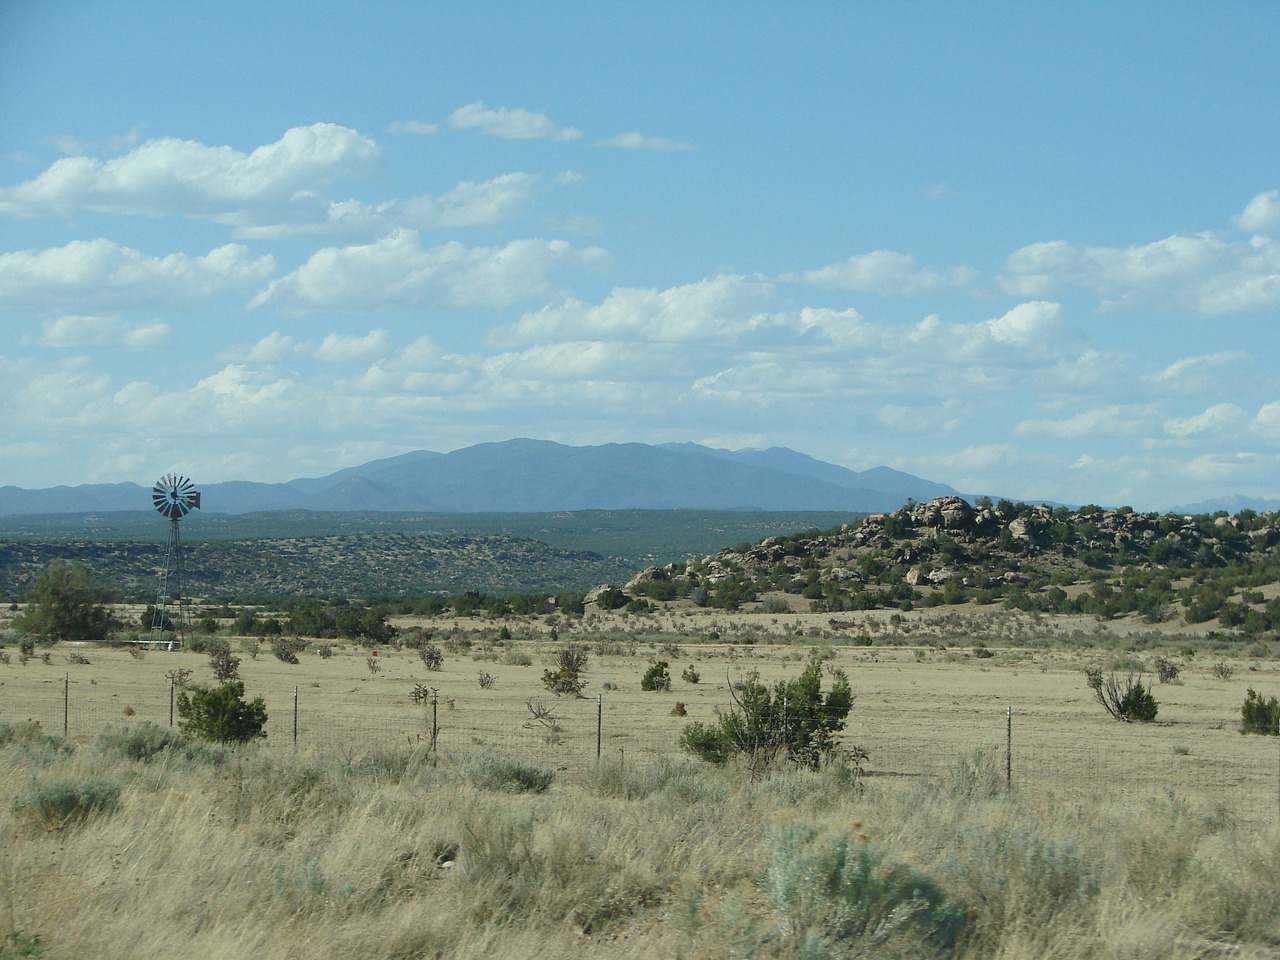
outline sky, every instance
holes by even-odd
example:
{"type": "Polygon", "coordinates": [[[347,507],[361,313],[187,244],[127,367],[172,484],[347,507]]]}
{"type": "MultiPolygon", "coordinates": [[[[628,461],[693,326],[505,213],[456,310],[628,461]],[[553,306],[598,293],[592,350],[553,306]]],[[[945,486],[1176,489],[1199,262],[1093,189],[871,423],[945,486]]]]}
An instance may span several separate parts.
{"type": "Polygon", "coordinates": [[[396,454],[529,436],[569,444],[693,442],[732,449],[783,446],[859,471],[883,464],[978,494],[1155,509],[1227,495],[1280,498],[1280,4],[923,2],[294,3],[0,0],[0,484],[34,488],[188,475],[201,482],[306,478],[396,454]]]}

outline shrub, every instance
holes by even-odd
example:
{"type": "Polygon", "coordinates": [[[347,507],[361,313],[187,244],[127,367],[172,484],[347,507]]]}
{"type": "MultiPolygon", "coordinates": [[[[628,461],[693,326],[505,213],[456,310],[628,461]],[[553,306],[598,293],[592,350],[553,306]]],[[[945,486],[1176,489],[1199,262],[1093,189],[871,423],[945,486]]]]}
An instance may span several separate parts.
{"type": "Polygon", "coordinates": [[[48,830],[56,830],[82,822],[94,814],[111,812],[117,807],[121,787],[117,784],[102,780],[90,780],[85,782],[55,781],[33,789],[26,796],[15,801],[14,813],[48,830]]]}
{"type": "Polygon", "coordinates": [[[183,732],[203,740],[222,743],[244,743],[266,735],[264,730],[268,715],[261,696],[250,702],[244,701],[244,682],[234,679],[211,689],[196,687],[182,691],[178,698],[177,709],[180,719],[179,727],[183,732]]]}
{"type": "Polygon", "coordinates": [[[700,675],[694,665],[691,664],[686,667],[681,676],[682,680],[687,683],[697,685],[700,681],[700,675]]]}
{"type": "Polygon", "coordinates": [[[306,648],[306,642],[299,638],[287,638],[280,635],[271,640],[271,649],[274,656],[279,660],[287,664],[296,665],[300,663],[298,655],[306,648]]]}
{"type": "Polygon", "coordinates": [[[72,752],[73,747],[59,736],[47,734],[38,723],[31,721],[23,721],[16,724],[0,723],[0,748],[13,744],[29,757],[40,762],[48,762],[60,755],[72,752]]]}
{"type": "Polygon", "coordinates": [[[467,777],[477,788],[490,791],[514,793],[541,793],[547,790],[555,778],[555,771],[528,766],[502,757],[485,756],[471,758],[464,766],[467,777]]]}
{"type": "Polygon", "coordinates": [[[238,678],[238,668],[241,660],[231,654],[229,645],[226,640],[211,642],[207,648],[211,667],[215,680],[222,684],[234,681],[238,678]]]}
{"type": "Polygon", "coordinates": [[[965,929],[966,906],[952,900],[941,886],[905,864],[892,863],[869,845],[843,834],[821,835],[815,827],[793,823],[769,831],[769,856],[764,880],[784,935],[798,944],[800,956],[851,956],[840,945],[855,939],[874,949],[877,944],[895,943],[906,949],[914,945],[921,955],[952,951],[965,929]]]}
{"type": "Polygon", "coordinates": [[[1095,698],[1113,718],[1125,722],[1150,722],[1155,720],[1158,712],[1158,703],[1142,682],[1140,674],[1136,679],[1132,673],[1128,674],[1122,686],[1114,673],[1104,678],[1100,669],[1091,669],[1086,671],[1088,685],[1094,692],[1095,698]]]}
{"type": "MultiPolygon", "coordinates": [[[[755,672],[730,690],[734,705],[719,716],[717,723],[710,725],[694,723],[687,726],[681,737],[681,746],[707,761],[720,763],[735,753],[745,755],[754,774],[761,773],[780,752],[795,762],[817,770],[823,760],[843,752],[836,738],[843,728],[853,700],[849,682],[843,670],[834,669],[832,686],[824,696],[822,689],[823,662],[814,658],[800,676],[790,681],[779,681],[771,688],[761,682],[755,672]]],[[[854,750],[858,757],[866,756],[859,750],[854,750]]]]}
{"type": "Polygon", "coordinates": [[[586,667],[588,656],[586,648],[578,644],[570,644],[556,651],[554,665],[558,669],[544,671],[543,680],[545,688],[559,696],[569,696],[580,697],[587,682],[581,678],[580,674],[586,667]]]}
{"type": "Polygon", "coordinates": [[[1179,666],[1171,660],[1162,656],[1158,656],[1155,661],[1155,665],[1158,679],[1162,683],[1169,683],[1177,680],[1180,672],[1179,666]]]}
{"type": "Polygon", "coordinates": [[[210,747],[204,744],[194,744],[181,734],[165,727],[161,727],[148,721],[144,721],[136,726],[107,729],[96,738],[95,745],[99,752],[145,763],[149,762],[161,755],[178,756],[186,760],[201,760],[216,765],[226,760],[226,753],[219,748],[210,747]]]}
{"type": "Polygon", "coordinates": [[[1280,703],[1275,696],[1265,701],[1261,695],[1249,687],[1242,709],[1241,734],[1280,735],[1280,703]]]}
{"type": "Polygon", "coordinates": [[[478,678],[478,684],[483,689],[490,689],[494,687],[495,679],[492,675],[485,671],[480,671],[478,678]]]}
{"type": "Polygon", "coordinates": [[[642,691],[668,691],[671,687],[671,679],[669,674],[667,661],[658,661],[651,665],[642,677],[640,685],[642,691]]]}
{"type": "Polygon", "coordinates": [[[1228,680],[1234,675],[1234,667],[1230,664],[1224,661],[1218,661],[1213,664],[1212,669],[1213,675],[1219,679],[1224,680],[1228,680]]]}
{"type": "Polygon", "coordinates": [[[317,655],[326,660],[332,657],[333,653],[332,645],[328,643],[320,643],[317,648],[317,655]]]}
{"type": "Polygon", "coordinates": [[[441,671],[443,664],[444,656],[441,648],[430,642],[421,645],[418,649],[419,656],[428,671],[441,671]]]}

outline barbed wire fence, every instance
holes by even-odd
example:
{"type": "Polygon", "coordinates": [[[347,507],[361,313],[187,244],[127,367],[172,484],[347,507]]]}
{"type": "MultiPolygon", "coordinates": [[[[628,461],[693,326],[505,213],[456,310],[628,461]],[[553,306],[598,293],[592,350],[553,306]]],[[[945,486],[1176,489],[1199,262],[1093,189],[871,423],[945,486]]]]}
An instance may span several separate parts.
{"type": "MultiPolygon", "coordinates": [[[[1262,827],[1280,824],[1280,736],[1242,736],[1229,728],[1209,746],[1171,746],[1151,725],[1098,720],[1087,736],[1056,733],[1053,715],[1030,708],[968,706],[934,710],[926,722],[906,720],[892,710],[860,709],[851,714],[841,740],[868,753],[860,765],[866,780],[885,786],[975,777],[1057,803],[1076,804],[1095,799],[1137,804],[1155,795],[1207,798],[1226,816],[1262,827]]],[[[689,720],[670,697],[612,691],[582,698],[530,697],[514,704],[511,697],[483,690],[462,700],[428,687],[415,701],[399,696],[395,705],[372,711],[367,702],[309,695],[307,687],[294,686],[291,693],[269,692],[266,745],[271,749],[325,752],[341,755],[408,748],[430,751],[440,758],[461,760],[474,754],[496,754],[580,777],[601,761],[640,768],[680,752],[679,735],[689,720]]],[[[21,694],[0,696],[0,722],[32,721],[75,742],[87,743],[112,725],[146,722],[174,727],[180,680],[173,674],[160,683],[148,676],[101,681],[64,672],[31,677],[21,694]]]]}

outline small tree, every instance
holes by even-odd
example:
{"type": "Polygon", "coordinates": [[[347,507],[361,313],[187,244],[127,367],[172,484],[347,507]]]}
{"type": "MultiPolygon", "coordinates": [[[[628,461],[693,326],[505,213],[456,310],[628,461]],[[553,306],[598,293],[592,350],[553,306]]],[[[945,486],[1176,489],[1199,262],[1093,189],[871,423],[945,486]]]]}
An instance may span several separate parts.
{"type": "MultiPolygon", "coordinates": [[[[843,729],[853,701],[850,684],[843,670],[834,670],[832,687],[824,694],[822,688],[823,663],[815,658],[798,678],[768,686],[753,672],[735,689],[731,686],[733,706],[721,713],[716,724],[691,723],[682,732],[681,743],[685,749],[710,762],[721,763],[737,753],[746,757],[754,775],[761,774],[780,753],[795,762],[815,770],[826,757],[842,752],[836,738],[843,729]]],[[[849,755],[865,756],[859,749],[849,755]]]]}
{"type": "Polygon", "coordinates": [[[655,691],[668,691],[671,687],[671,681],[667,661],[658,661],[651,665],[641,679],[641,690],[646,692],[655,691]]]}
{"type": "Polygon", "coordinates": [[[1274,696],[1266,700],[1249,687],[1242,709],[1242,720],[1240,730],[1242,734],[1280,735],[1280,702],[1274,696]]]}
{"type": "Polygon", "coordinates": [[[1088,685],[1094,692],[1095,698],[1114,719],[1126,722],[1150,722],[1155,720],[1158,712],[1158,705],[1154,697],[1143,683],[1140,674],[1137,678],[1130,672],[1123,683],[1113,673],[1104,678],[1100,669],[1091,669],[1086,671],[1088,685]]]}
{"type": "Polygon", "coordinates": [[[117,624],[105,604],[105,593],[94,584],[91,570],[83,564],[58,559],[51,562],[38,577],[31,589],[23,615],[15,620],[14,627],[39,638],[42,642],[51,643],[68,640],[83,641],[103,641],[117,624]]]}
{"type": "Polygon", "coordinates": [[[184,733],[204,740],[222,743],[244,743],[266,735],[264,731],[267,715],[264,701],[259,697],[250,702],[244,700],[244,682],[233,680],[212,688],[194,687],[180,691],[177,702],[177,711],[180,719],[179,726],[184,733]]]}
{"type": "Polygon", "coordinates": [[[585,648],[578,644],[570,644],[556,651],[554,665],[557,669],[544,671],[543,682],[547,689],[559,696],[569,696],[580,697],[587,682],[581,678],[580,674],[586,667],[588,656],[585,648]]]}

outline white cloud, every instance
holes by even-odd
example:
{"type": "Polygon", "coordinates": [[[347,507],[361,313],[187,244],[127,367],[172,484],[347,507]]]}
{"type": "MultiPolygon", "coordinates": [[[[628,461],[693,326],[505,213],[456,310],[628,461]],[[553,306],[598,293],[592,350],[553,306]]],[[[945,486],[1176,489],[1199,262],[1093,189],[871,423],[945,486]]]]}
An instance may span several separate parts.
{"type": "Polygon", "coordinates": [[[1209,407],[1199,414],[1186,418],[1165,420],[1164,427],[1167,434],[1178,437],[1188,437],[1212,433],[1215,434],[1234,433],[1236,428],[1246,422],[1247,416],[1244,411],[1234,404],[1220,403],[1209,407]]]}
{"type": "Polygon", "coordinates": [[[682,152],[694,150],[694,144],[687,142],[677,141],[656,137],[649,137],[636,132],[620,133],[609,139],[597,141],[597,146],[636,150],[644,150],[660,152],[682,152]]]}
{"type": "Polygon", "coordinates": [[[236,243],[219,247],[198,258],[179,253],[155,258],[104,239],[75,242],[38,252],[25,251],[0,254],[0,304],[53,308],[86,305],[96,309],[132,306],[188,307],[202,303],[215,292],[263,283],[275,270],[275,260],[269,255],[251,260],[245,247],[236,243]]]}
{"type": "Polygon", "coordinates": [[[274,281],[251,301],[251,308],[272,302],[297,310],[343,309],[361,311],[426,304],[503,306],[547,291],[550,272],[560,268],[594,268],[607,262],[607,254],[598,248],[575,249],[564,241],[515,240],[500,248],[470,248],[454,242],[423,250],[416,231],[400,229],[371,244],[317,250],[297,271],[274,281]]]}
{"type": "Polygon", "coordinates": [[[885,428],[896,433],[915,434],[948,434],[954,432],[962,422],[956,401],[947,401],[937,406],[893,404],[883,405],[876,413],[876,421],[885,428]]]}
{"type": "Polygon", "coordinates": [[[1015,435],[1024,438],[1046,437],[1055,439],[1108,437],[1137,435],[1147,428],[1152,417],[1152,410],[1143,406],[1118,404],[1095,407],[1062,419],[1030,419],[1021,421],[1015,429],[1015,435]]]}
{"type": "Polygon", "coordinates": [[[438,125],[415,120],[408,121],[394,121],[389,124],[388,129],[390,133],[401,133],[419,135],[431,135],[438,132],[438,125]]]}
{"type": "Polygon", "coordinates": [[[60,159],[34,180],[0,191],[0,214],[15,216],[65,216],[82,209],[111,214],[174,215],[237,222],[260,223],[286,219],[291,210],[316,206],[315,190],[341,174],[367,174],[378,159],[378,146],[352,129],[331,124],[319,123],[290,129],[279,140],[244,154],[227,146],[213,147],[193,141],[166,138],[148,141],[127,154],[104,162],[83,156],[60,159]]]}
{"type": "Polygon", "coordinates": [[[1253,422],[1254,429],[1268,437],[1280,440],[1280,401],[1275,401],[1266,404],[1261,407],[1253,422]]]}
{"type": "Polygon", "coordinates": [[[958,267],[948,271],[917,267],[914,256],[890,251],[881,250],[851,257],[846,261],[796,275],[785,275],[784,280],[798,280],[818,286],[875,293],[887,296],[920,296],[971,285],[977,278],[977,272],[967,267],[958,267]]]}
{"type": "Polygon", "coordinates": [[[706,280],[663,290],[626,288],[617,288],[600,305],[590,306],[575,300],[524,315],[511,332],[515,339],[541,341],[549,339],[609,339],[681,342],[700,341],[727,336],[751,327],[753,320],[771,299],[773,291],[771,284],[740,276],[722,275],[706,280]]]}
{"type": "Polygon", "coordinates": [[[1099,296],[1104,307],[1130,307],[1140,303],[1154,303],[1181,310],[1189,304],[1196,313],[1211,316],[1280,305],[1280,243],[1260,236],[1245,242],[1229,242],[1209,233],[1190,235],[1176,235],[1157,242],[1124,248],[1075,246],[1064,241],[1048,241],[1021,248],[1008,256],[1002,281],[1010,291],[1022,296],[1042,296],[1071,286],[1090,290],[1099,296]]]}
{"type": "Polygon", "coordinates": [[[486,134],[506,139],[542,139],[563,141],[576,139],[582,136],[581,132],[570,127],[561,127],[552,122],[544,113],[517,108],[486,108],[482,102],[478,101],[459,108],[450,115],[448,122],[451,127],[458,130],[477,129],[486,134]]]}
{"type": "Polygon", "coordinates": [[[293,338],[278,331],[274,331],[258,341],[250,348],[245,356],[246,361],[257,363],[272,363],[279,362],[297,354],[303,349],[303,345],[296,343],[293,338]]]}
{"type": "Polygon", "coordinates": [[[1061,318],[1061,307],[1058,303],[1043,301],[1033,301],[1019,304],[1000,317],[985,322],[977,328],[988,334],[991,339],[999,343],[1024,347],[1034,346],[1044,342],[1058,326],[1061,318]]]}
{"type": "Polygon", "coordinates": [[[391,213],[401,215],[406,223],[427,227],[470,227],[494,224],[509,219],[527,207],[534,195],[540,180],[538,176],[519,172],[499,176],[483,182],[464,181],[456,185],[453,189],[437,198],[426,196],[414,198],[392,208],[391,213]]]}
{"type": "Polygon", "coordinates": [[[343,362],[362,358],[386,349],[389,337],[386,329],[375,329],[363,336],[356,336],[337,334],[330,334],[325,337],[316,351],[316,359],[327,362],[343,362]]]}
{"type": "Polygon", "coordinates": [[[107,348],[148,349],[161,345],[169,339],[170,329],[166,323],[160,321],[144,324],[126,325],[116,318],[88,315],[66,315],[43,323],[39,343],[43,346],[61,348],[85,348],[90,347],[107,348]]]}
{"type": "Polygon", "coordinates": [[[1280,190],[1273,190],[1257,194],[1252,198],[1240,215],[1236,218],[1236,224],[1243,230],[1254,233],[1273,235],[1280,231],[1280,190]]]}
{"type": "Polygon", "coordinates": [[[1195,355],[1179,359],[1150,377],[1155,383],[1176,385],[1197,390],[1206,389],[1219,379],[1219,372],[1231,366],[1248,360],[1250,355],[1242,351],[1222,351],[1211,354],[1195,355]]]}

